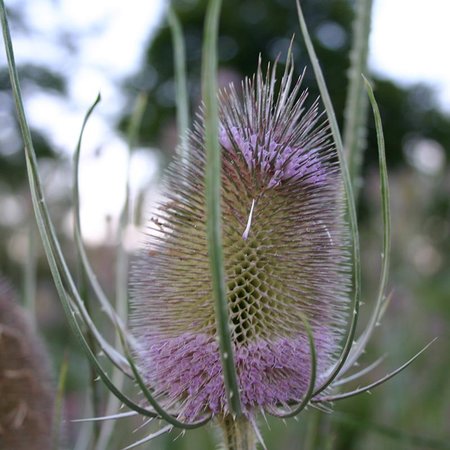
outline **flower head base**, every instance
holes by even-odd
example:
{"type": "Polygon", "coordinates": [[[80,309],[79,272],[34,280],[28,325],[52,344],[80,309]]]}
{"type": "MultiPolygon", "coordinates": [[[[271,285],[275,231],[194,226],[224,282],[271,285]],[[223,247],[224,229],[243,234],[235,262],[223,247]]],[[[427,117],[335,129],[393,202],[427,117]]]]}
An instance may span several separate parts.
{"type": "MultiPolygon", "coordinates": [[[[303,318],[309,323],[313,334],[317,359],[317,385],[321,382],[333,363],[345,330],[347,303],[351,282],[348,227],[344,217],[344,195],[335,151],[329,139],[326,123],[322,122],[317,103],[306,109],[307,91],[300,94],[301,78],[293,84],[293,70],[289,60],[279,87],[275,79],[276,66],[264,76],[260,68],[255,78],[244,82],[241,96],[231,87],[222,93],[220,101],[220,142],[222,150],[222,235],[232,342],[243,411],[250,418],[259,408],[274,413],[278,405],[299,400],[307,391],[311,369],[310,348],[303,318]]],[[[205,155],[203,125],[201,116],[190,135],[188,164],[176,160],[169,169],[164,201],[150,222],[147,247],[134,272],[133,318],[134,332],[140,345],[137,356],[146,379],[167,406],[177,405],[178,417],[192,422],[206,412],[226,416],[228,409],[217,339],[207,247],[205,192],[205,155]]]]}

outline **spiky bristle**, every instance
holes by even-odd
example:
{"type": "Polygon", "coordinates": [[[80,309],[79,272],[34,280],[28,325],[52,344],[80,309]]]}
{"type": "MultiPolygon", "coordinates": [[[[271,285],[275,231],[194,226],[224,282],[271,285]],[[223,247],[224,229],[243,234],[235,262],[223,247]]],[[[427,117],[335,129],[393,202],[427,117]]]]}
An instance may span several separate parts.
{"type": "MultiPolygon", "coordinates": [[[[280,86],[276,81],[276,67],[245,81],[240,96],[232,86],[220,95],[220,124],[219,137],[222,150],[222,234],[231,334],[244,414],[251,417],[257,409],[273,410],[277,405],[300,399],[307,389],[311,367],[308,336],[300,317],[305,317],[312,329],[317,354],[318,384],[331,365],[345,330],[351,275],[348,226],[344,217],[344,197],[336,152],[330,140],[326,122],[321,120],[317,101],[309,108],[305,107],[307,92],[300,93],[301,78],[293,84],[293,68],[289,59],[280,86]]],[[[204,120],[200,114],[189,139],[189,162],[174,161],[167,174],[164,200],[149,223],[147,246],[134,270],[132,325],[140,347],[137,356],[142,370],[155,392],[169,404],[178,404],[180,417],[193,421],[206,411],[225,415],[228,411],[217,340],[206,236],[204,120]]]]}

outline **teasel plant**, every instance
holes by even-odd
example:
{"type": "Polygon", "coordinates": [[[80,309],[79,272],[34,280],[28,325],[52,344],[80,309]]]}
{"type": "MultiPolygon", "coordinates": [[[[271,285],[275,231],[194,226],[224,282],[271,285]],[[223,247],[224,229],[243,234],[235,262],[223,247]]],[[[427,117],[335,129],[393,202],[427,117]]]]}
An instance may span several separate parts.
{"type": "MultiPolygon", "coordinates": [[[[356,335],[361,299],[359,236],[354,195],[343,144],[330,98],[300,7],[297,2],[300,27],[326,110],[321,114],[318,99],[308,107],[307,91],[302,91],[302,78],[294,79],[293,57],[289,50],[281,80],[277,82],[277,61],[266,68],[261,60],[253,78],[244,81],[240,92],[232,86],[217,92],[217,39],[221,0],[210,0],[206,11],[202,69],[202,106],[190,132],[181,26],[173,10],[168,13],[175,44],[177,75],[178,123],[181,132],[179,151],[166,176],[165,196],[147,227],[146,245],[131,270],[131,318],[116,311],[99,285],[83,245],[79,220],[77,171],[84,128],[100,98],[96,100],[85,117],[74,159],[75,244],[86,279],[117,333],[116,343],[109,343],[93,320],[68,267],[48,211],[23,105],[4,4],[0,1],[1,19],[13,93],[24,143],[28,175],[36,219],[55,285],[71,328],[99,379],[126,410],[91,419],[98,421],[137,416],[166,422],[161,428],[125,448],[133,448],[173,429],[192,430],[214,421],[222,431],[222,448],[229,450],[251,450],[265,446],[257,422],[267,414],[284,419],[296,416],[309,406],[330,411],[333,403],[368,391],[395,376],[415,360],[427,347],[396,369],[366,386],[341,392],[341,386],[368,373],[380,363],[380,359],[355,372],[355,366],[389,302],[386,293],[390,245],[390,218],[389,193],[381,119],[370,83],[362,78],[373,111],[378,141],[383,233],[380,281],[371,316],[361,335],[356,335]],[[130,378],[140,391],[140,400],[132,399],[123,388],[123,377],[130,378]],[[114,366],[114,375],[110,374],[97,351],[105,355],[114,366]]],[[[130,146],[140,121],[142,103],[132,123],[130,146]]],[[[123,232],[129,214],[126,202],[120,225],[123,232]]],[[[121,299],[126,302],[126,277],[120,281],[121,299]]],[[[129,266],[123,253],[123,266],[129,266]]]]}

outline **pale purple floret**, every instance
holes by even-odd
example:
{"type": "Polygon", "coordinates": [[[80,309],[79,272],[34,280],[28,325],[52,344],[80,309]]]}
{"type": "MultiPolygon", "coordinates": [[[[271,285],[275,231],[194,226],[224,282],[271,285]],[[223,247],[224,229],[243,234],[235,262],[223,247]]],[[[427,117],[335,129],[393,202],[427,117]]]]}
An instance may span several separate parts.
{"type": "Polygon", "coordinates": [[[235,127],[231,127],[229,131],[224,128],[220,129],[219,140],[221,146],[229,152],[240,153],[245,160],[250,171],[258,170],[267,176],[267,187],[271,188],[279,186],[282,181],[291,180],[304,180],[310,183],[324,183],[326,176],[326,171],[322,167],[317,152],[318,148],[311,148],[307,150],[301,147],[292,146],[277,142],[275,138],[268,133],[266,133],[263,139],[258,139],[257,135],[246,130],[241,130],[235,127]]]}
{"type": "MultiPolygon", "coordinates": [[[[177,337],[154,342],[150,348],[143,349],[140,355],[145,362],[143,368],[150,384],[156,387],[156,393],[163,396],[169,403],[183,399],[178,414],[188,421],[193,421],[205,411],[210,411],[214,414],[226,414],[228,409],[217,341],[209,335],[186,333],[177,337]]],[[[311,359],[308,342],[303,335],[296,338],[280,338],[269,342],[262,340],[251,342],[244,346],[238,346],[234,353],[242,405],[244,414],[251,417],[258,408],[270,411],[278,404],[286,404],[290,401],[300,400],[308,388],[311,366],[311,359]]],[[[322,355],[322,362],[325,354],[331,355],[334,350],[329,344],[334,341],[324,331],[316,334],[315,343],[316,352],[322,355]]],[[[318,366],[319,373],[326,368],[318,366]]]]}

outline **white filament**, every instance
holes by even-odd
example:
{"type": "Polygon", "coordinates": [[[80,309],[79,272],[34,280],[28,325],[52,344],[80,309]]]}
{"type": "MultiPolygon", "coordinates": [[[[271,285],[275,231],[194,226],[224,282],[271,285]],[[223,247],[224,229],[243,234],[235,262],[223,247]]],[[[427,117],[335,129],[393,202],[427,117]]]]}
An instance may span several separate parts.
{"type": "Polygon", "coordinates": [[[255,201],[253,198],[251,207],[247,224],[245,229],[242,235],[243,240],[247,240],[249,233],[251,225],[254,207],[255,205],[255,201]]]}

